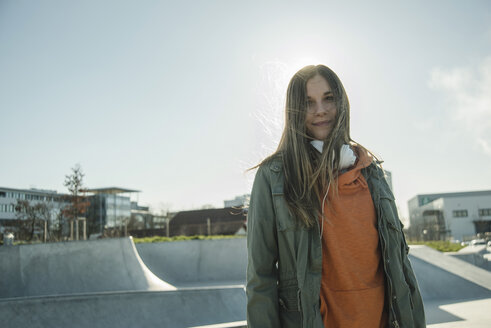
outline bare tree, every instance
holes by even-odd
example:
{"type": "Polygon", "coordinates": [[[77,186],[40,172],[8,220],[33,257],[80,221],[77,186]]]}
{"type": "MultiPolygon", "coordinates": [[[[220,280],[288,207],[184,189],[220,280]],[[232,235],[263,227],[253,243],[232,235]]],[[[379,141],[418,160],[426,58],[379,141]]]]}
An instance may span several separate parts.
{"type": "Polygon", "coordinates": [[[68,189],[69,193],[67,199],[69,203],[62,211],[62,215],[66,218],[70,220],[76,220],[77,218],[85,215],[90,204],[87,198],[86,193],[86,188],[84,188],[83,178],[85,176],[79,164],[78,164],[70,170],[72,170],[71,174],[65,176],[65,180],[64,185],[68,189]]]}
{"type": "Polygon", "coordinates": [[[15,205],[16,218],[17,218],[19,225],[19,238],[32,241],[36,232],[42,232],[42,233],[47,241],[49,239],[48,234],[50,230],[50,222],[52,210],[52,207],[43,202],[32,204],[28,201],[18,199],[15,205]]]}

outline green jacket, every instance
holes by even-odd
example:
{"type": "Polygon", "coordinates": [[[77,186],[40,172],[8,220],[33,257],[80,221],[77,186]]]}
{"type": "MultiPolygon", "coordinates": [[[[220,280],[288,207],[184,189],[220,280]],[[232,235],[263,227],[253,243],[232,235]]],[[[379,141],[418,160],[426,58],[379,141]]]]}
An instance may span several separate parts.
{"type": "MultiPolygon", "coordinates": [[[[311,228],[302,227],[289,212],[283,193],[284,176],[281,159],[274,159],[258,168],[253,186],[248,215],[248,233],[247,237],[248,259],[246,292],[247,296],[247,312],[248,328],[264,327],[323,327],[319,301],[322,269],[322,249],[318,225],[311,228]]],[[[362,170],[370,190],[377,215],[379,237],[384,264],[386,287],[386,305],[388,303],[389,327],[426,327],[423,305],[417,282],[407,255],[409,250],[402,231],[402,224],[398,217],[393,195],[387,184],[382,170],[375,162],[362,170]]]]}

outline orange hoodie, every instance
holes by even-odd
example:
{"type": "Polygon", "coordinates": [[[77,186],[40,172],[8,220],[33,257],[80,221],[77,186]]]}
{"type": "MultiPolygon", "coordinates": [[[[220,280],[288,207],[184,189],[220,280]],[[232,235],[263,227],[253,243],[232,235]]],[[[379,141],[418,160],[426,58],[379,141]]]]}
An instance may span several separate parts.
{"type": "Polygon", "coordinates": [[[323,255],[321,291],[320,297],[321,303],[321,312],[325,327],[332,328],[354,328],[358,327],[371,328],[386,327],[387,317],[384,308],[385,294],[384,279],[374,205],[365,179],[360,170],[370,164],[373,158],[362,148],[356,145],[352,147],[358,158],[353,168],[338,177],[338,196],[331,187],[328,194],[328,199],[324,205],[324,218],[322,239],[323,255]]]}

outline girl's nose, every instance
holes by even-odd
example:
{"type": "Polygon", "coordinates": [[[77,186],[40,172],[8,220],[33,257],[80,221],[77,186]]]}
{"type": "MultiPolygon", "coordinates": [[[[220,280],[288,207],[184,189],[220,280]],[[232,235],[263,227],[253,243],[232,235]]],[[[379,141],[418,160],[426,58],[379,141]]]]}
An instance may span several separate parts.
{"type": "Polygon", "coordinates": [[[316,108],[315,112],[316,114],[320,114],[329,112],[330,108],[330,106],[321,102],[322,103],[316,104],[316,108]]]}

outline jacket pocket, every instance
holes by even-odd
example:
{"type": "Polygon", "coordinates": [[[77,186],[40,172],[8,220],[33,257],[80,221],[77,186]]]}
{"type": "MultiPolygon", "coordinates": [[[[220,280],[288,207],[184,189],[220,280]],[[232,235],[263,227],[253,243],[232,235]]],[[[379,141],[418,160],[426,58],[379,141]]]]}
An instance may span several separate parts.
{"type": "Polygon", "coordinates": [[[280,279],[278,287],[278,296],[280,300],[280,304],[284,309],[288,311],[294,311],[299,310],[299,290],[297,281],[297,277],[289,277],[285,279],[280,279]]]}
{"type": "Polygon", "coordinates": [[[414,307],[412,298],[409,287],[405,285],[404,291],[399,294],[394,305],[396,312],[396,314],[402,327],[414,327],[414,323],[413,312],[414,307]]]}
{"type": "Polygon", "coordinates": [[[294,230],[298,228],[299,224],[291,214],[289,210],[283,193],[273,191],[273,200],[276,214],[277,224],[277,230],[280,231],[294,230]]]}
{"type": "Polygon", "coordinates": [[[278,289],[278,298],[280,309],[280,317],[281,327],[301,327],[302,323],[302,319],[301,306],[299,296],[299,289],[297,285],[293,285],[278,289]]]}

